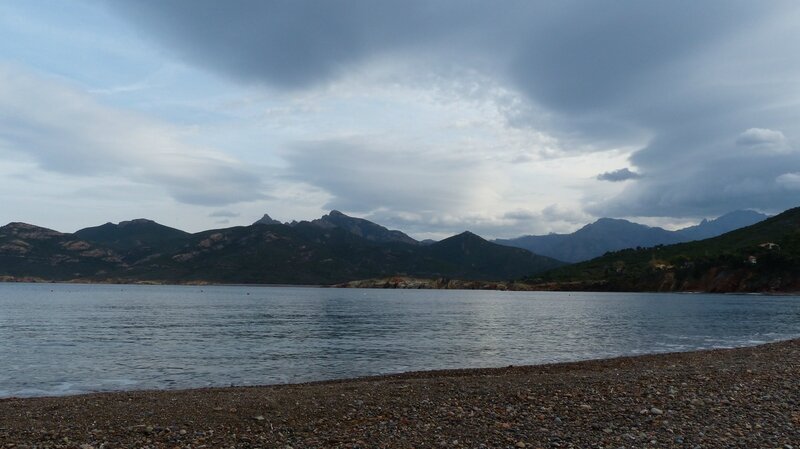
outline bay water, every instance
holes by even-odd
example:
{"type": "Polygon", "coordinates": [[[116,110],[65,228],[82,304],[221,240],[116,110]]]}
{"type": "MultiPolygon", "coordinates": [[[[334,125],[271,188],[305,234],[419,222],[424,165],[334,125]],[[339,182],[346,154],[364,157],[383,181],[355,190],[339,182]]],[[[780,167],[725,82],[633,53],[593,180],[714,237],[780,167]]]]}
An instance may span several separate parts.
{"type": "Polygon", "coordinates": [[[238,286],[181,286],[30,284],[0,283],[0,397],[62,395],[99,391],[184,388],[302,382],[424,370],[536,364],[612,357],[616,356],[743,346],[800,337],[800,296],[677,294],[521,292],[429,290],[384,290],[238,286]]]}

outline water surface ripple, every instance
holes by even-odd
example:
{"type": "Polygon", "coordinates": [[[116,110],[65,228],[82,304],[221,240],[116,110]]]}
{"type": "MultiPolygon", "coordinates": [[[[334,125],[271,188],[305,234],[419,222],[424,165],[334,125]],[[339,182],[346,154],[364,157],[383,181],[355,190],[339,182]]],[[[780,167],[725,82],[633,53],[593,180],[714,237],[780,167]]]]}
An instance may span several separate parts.
{"type": "Polygon", "coordinates": [[[750,345],[800,336],[800,297],[709,295],[399,290],[367,290],[225,286],[216,287],[41,284],[0,284],[0,397],[58,395],[107,390],[162,389],[297,382],[421,370],[517,365],[579,360],[624,355],[750,345]]]}

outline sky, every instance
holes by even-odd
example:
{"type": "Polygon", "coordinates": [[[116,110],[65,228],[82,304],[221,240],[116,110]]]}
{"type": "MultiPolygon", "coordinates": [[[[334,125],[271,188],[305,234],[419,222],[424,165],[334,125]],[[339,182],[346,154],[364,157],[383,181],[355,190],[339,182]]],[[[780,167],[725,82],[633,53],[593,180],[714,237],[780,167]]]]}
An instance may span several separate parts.
{"type": "Polygon", "coordinates": [[[5,0],[0,5],[0,222],[24,221],[64,232],[142,217],[189,231],[250,224],[266,213],[281,221],[314,219],[334,208],[422,238],[442,238],[468,229],[489,238],[572,231],[600,217],[617,217],[672,228],[744,208],[773,214],[800,204],[800,4],[792,1],[680,0],[669,2],[614,1],[366,0],[113,0],[5,0]]]}

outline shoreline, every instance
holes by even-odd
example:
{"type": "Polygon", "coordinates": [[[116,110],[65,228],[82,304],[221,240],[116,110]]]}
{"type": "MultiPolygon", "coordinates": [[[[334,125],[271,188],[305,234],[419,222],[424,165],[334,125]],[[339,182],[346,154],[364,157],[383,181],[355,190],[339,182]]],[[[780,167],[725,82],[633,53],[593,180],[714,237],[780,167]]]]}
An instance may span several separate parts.
{"type": "Polygon", "coordinates": [[[609,290],[541,288],[541,284],[525,284],[516,282],[490,281],[470,281],[454,280],[446,281],[443,286],[433,286],[440,280],[432,279],[413,279],[407,284],[403,281],[380,279],[375,279],[352,281],[336,284],[257,284],[198,282],[175,283],[156,281],[136,281],[130,282],[108,281],[67,280],[19,279],[11,280],[0,278],[0,284],[25,284],[44,285],[53,284],[66,285],[151,286],[206,287],[244,287],[267,288],[310,288],[333,289],[398,290],[449,290],[472,291],[532,292],[591,293],[631,293],[695,294],[761,296],[800,296],[800,291],[718,291],[710,292],[698,290],[658,291],[643,290],[639,291],[618,290],[609,290]]]}
{"type": "Polygon", "coordinates": [[[800,347],[800,336],[786,339],[754,343],[742,346],[693,349],[682,351],[649,352],[634,354],[625,354],[603,357],[532,364],[482,367],[474,367],[414,370],[410,371],[390,372],[383,374],[372,374],[360,376],[278,383],[235,385],[214,385],[194,387],[129,389],[85,391],[60,394],[46,394],[34,396],[0,396],[0,402],[11,400],[59,399],[85,396],[139,393],[177,393],[197,391],[207,391],[237,389],[255,389],[288,387],[321,386],[332,384],[366,382],[399,379],[397,380],[442,377],[464,377],[484,375],[491,375],[493,371],[502,372],[513,370],[531,370],[539,368],[549,368],[556,369],[581,364],[597,364],[618,362],[649,357],[674,356],[689,354],[757,348],[790,342],[796,342],[800,347]]]}
{"type": "Polygon", "coordinates": [[[0,441],[7,447],[199,447],[361,447],[589,447],[600,447],[600,441],[608,447],[728,447],[735,444],[751,447],[783,447],[800,442],[800,338],[739,348],[652,354],[563,363],[498,368],[428,371],[282,385],[95,393],[67,396],[0,399],[0,441]]]}

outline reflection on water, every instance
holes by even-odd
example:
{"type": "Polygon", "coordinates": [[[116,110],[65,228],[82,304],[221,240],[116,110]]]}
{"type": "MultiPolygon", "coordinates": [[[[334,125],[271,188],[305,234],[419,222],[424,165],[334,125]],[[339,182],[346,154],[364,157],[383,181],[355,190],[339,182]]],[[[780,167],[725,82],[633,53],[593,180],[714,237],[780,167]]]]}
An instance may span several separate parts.
{"type": "Polygon", "coordinates": [[[496,292],[478,291],[355,290],[298,288],[0,284],[0,397],[69,394],[89,391],[264,384],[318,380],[418,370],[516,365],[599,358],[621,355],[749,345],[800,336],[800,297],[775,297],[712,295],[496,292]]]}

